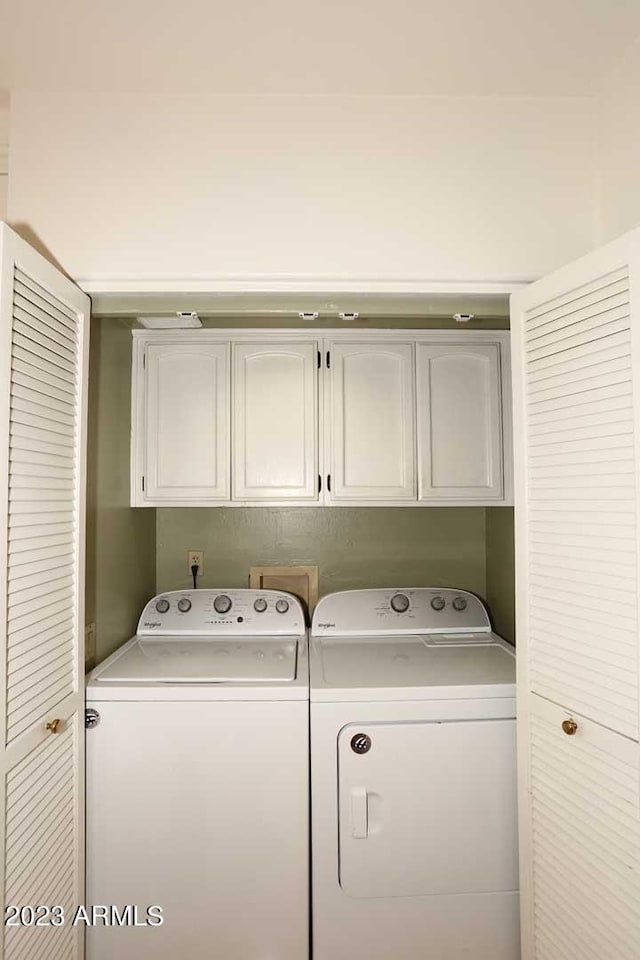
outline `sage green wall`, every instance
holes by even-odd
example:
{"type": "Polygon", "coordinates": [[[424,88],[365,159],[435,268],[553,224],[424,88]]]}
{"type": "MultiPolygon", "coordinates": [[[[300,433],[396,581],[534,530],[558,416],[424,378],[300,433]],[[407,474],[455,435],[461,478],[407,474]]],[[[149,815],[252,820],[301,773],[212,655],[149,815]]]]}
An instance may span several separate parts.
{"type": "Polygon", "coordinates": [[[96,662],[102,660],[134,633],[141,608],[155,591],[155,510],[134,510],[129,507],[129,472],[131,357],[131,324],[123,321],[93,319],[91,328],[87,484],[87,522],[86,623],[96,622],[96,662]]]}
{"type": "Polygon", "coordinates": [[[191,583],[186,559],[189,548],[204,550],[204,573],[199,585],[206,587],[247,587],[249,566],[268,564],[316,564],[319,568],[319,589],[321,594],[343,589],[392,586],[458,586],[485,596],[485,508],[279,508],[157,509],[157,591],[185,588],[191,583]]]}
{"type": "Polygon", "coordinates": [[[512,642],[515,642],[515,581],[514,558],[514,512],[512,507],[488,507],[486,511],[486,566],[487,598],[497,632],[512,642]]]}

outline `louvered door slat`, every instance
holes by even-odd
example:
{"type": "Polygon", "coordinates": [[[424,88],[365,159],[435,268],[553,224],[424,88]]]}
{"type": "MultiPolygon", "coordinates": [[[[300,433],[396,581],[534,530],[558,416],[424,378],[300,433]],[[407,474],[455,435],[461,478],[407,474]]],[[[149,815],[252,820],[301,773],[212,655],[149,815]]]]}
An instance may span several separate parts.
{"type": "Polygon", "coordinates": [[[77,336],[74,329],[67,326],[54,316],[50,309],[48,312],[41,309],[32,301],[21,295],[18,291],[17,283],[14,301],[14,307],[16,318],[22,320],[38,321],[38,328],[49,335],[53,332],[61,343],[72,346],[77,343],[77,336]]]}
{"type": "Polygon", "coordinates": [[[24,491],[29,489],[45,491],[66,490],[72,490],[74,485],[73,477],[55,476],[51,476],[44,473],[40,476],[37,472],[21,472],[10,469],[10,486],[19,487],[24,491]],[[19,478],[17,484],[14,478],[19,478]]]}
{"type": "Polygon", "coordinates": [[[619,283],[619,293],[614,296],[607,298],[577,312],[566,315],[561,312],[559,321],[549,323],[536,329],[532,327],[529,342],[532,346],[539,347],[552,343],[559,343],[580,333],[612,323],[628,315],[628,299],[626,287],[626,283],[619,283]]]}
{"type": "Polygon", "coordinates": [[[34,560],[16,555],[9,564],[8,580],[21,580],[47,572],[71,561],[73,556],[72,552],[63,549],[54,547],[39,559],[34,560]]]}
{"type": "Polygon", "coordinates": [[[27,461],[30,457],[36,462],[45,464],[49,462],[62,466],[69,466],[73,461],[73,448],[59,444],[59,438],[48,434],[46,440],[41,437],[35,437],[27,431],[23,430],[11,429],[11,446],[10,461],[14,462],[23,459],[27,461]]]}
{"type": "Polygon", "coordinates": [[[529,423],[531,428],[544,423],[555,423],[558,409],[563,409],[566,422],[572,419],[580,421],[594,414],[598,416],[606,412],[618,411],[632,408],[632,398],[627,389],[621,391],[616,395],[589,402],[584,402],[573,405],[569,402],[561,404],[555,403],[549,404],[547,409],[540,411],[532,404],[529,419],[529,423]]]}
{"type": "MultiPolygon", "coordinates": [[[[32,419],[24,419],[24,417],[36,418],[52,422],[52,424],[59,424],[66,428],[75,427],[75,417],[72,410],[70,413],[54,409],[49,403],[42,404],[34,400],[33,396],[27,399],[14,396],[13,410],[15,422],[27,423],[31,423],[32,419]]],[[[50,429],[55,429],[53,425],[50,429]]]]}
{"type": "Polygon", "coordinates": [[[15,356],[11,375],[13,384],[26,387],[63,401],[73,403],[75,396],[75,386],[72,380],[58,377],[55,373],[41,367],[36,368],[15,356]]]}
{"type": "Polygon", "coordinates": [[[610,359],[627,356],[630,339],[628,311],[615,321],[591,328],[585,333],[575,333],[570,337],[530,349],[526,354],[532,382],[551,374],[557,366],[562,365],[569,369],[577,369],[610,359]]]}
{"type": "Polygon", "coordinates": [[[22,312],[14,307],[14,337],[16,343],[21,343],[25,340],[38,345],[58,358],[56,362],[65,361],[65,369],[74,370],[76,344],[59,338],[52,329],[47,328],[40,320],[33,316],[22,312]]]}
{"type": "Polygon", "coordinates": [[[572,318],[578,311],[597,304],[602,305],[608,298],[628,290],[628,269],[624,266],[619,269],[580,283],[572,289],[568,289],[559,294],[553,295],[547,300],[528,307],[528,329],[532,331],[539,328],[544,324],[560,322],[565,318],[572,318]]]}
{"type": "Polygon", "coordinates": [[[20,266],[16,264],[15,273],[15,292],[22,295],[31,302],[39,306],[46,312],[56,317],[73,331],[77,333],[78,323],[78,318],[73,309],[53,294],[51,290],[43,286],[33,275],[22,270],[20,266]]]}
{"type": "Polygon", "coordinates": [[[75,373],[73,362],[62,357],[51,349],[45,343],[41,343],[39,338],[34,335],[31,339],[19,333],[15,333],[13,338],[16,355],[37,367],[44,364],[47,369],[53,368],[52,372],[64,379],[65,375],[72,381],[75,373]]]}
{"type": "MultiPolygon", "coordinates": [[[[4,571],[5,590],[0,592],[0,618],[4,631],[2,732],[3,782],[1,821],[3,836],[2,881],[5,904],[63,906],[68,913],[83,900],[84,834],[82,686],[83,674],[83,608],[84,464],[86,444],[87,340],[88,299],[5,226],[0,224],[0,303],[2,310],[0,329],[0,396],[5,398],[0,421],[0,435],[5,437],[5,458],[0,457],[0,562],[4,571]]],[[[0,955],[7,960],[82,960],[83,933],[68,922],[62,927],[4,927],[0,955]]]]}
{"type": "Polygon", "coordinates": [[[37,385],[32,381],[27,385],[15,376],[13,386],[14,406],[20,405],[22,401],[26,401],[37,404],[50,410],[73,416],[73,404],[69,400],[65,400],[52,396],[49,391],[40,384],[37,385]]]}
{"type": "Polygon", "coordinates": [[[60,651],[69,646],[72,636],[71,631],[61,631],[52,639],[48,641],[43,641],[39,643],[35,642],[33,646],[28,649],[23,649],[21,653],[17,654],[15,648],[11,658],[14,662],[14,668],[16,672],[16,677],[23,676],[28,669],[31,670],[33,665],[37,666],[37,661],[44,656],[55,655],[55,651],[60,651]]]}

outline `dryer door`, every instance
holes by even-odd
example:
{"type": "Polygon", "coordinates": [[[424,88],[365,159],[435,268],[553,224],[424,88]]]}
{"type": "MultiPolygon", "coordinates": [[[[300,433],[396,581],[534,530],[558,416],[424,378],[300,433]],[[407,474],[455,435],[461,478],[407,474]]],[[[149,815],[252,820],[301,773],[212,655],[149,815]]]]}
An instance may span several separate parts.
{"type": "Polygon", "coordinates": [[[514,718],[440,722],[351,724],[342,729],[338,738],[339,793],[339,866],[341,887],[351,897],[364,898],[517,891],[516,752],[516,723],[514,718]],[[361,734],[370,739],[370,745],[356,738],[361,734]]]}

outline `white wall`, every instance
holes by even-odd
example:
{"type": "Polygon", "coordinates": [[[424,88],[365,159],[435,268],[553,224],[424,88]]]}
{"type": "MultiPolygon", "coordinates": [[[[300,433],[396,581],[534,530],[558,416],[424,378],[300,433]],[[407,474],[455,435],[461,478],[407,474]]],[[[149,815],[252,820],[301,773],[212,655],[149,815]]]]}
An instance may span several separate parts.
{"type": "Polygon", "coordinates": [[[640,40],[638,40],[608,78],[598,102],[599,167],[600,173],[599,209],[600,219],[600,240],[605,241],[611,239],[631,228],[640,225],[640,40]]]}
{"type": "Polygon", "coordinates": [[[6,92],[0,90],[0,220],[5,220],[7,215],[8,159],[9,117],[9,98],[6,92]]]}
{"type": "Polygon", "coordinates": [[[586,98],[255,97],[171,97],[16,93],[12,98],[10,221],[27,227],[74,278],[303,277],[452,280],[514,280],[534,277],[586,251],[594,242],[595,149],[592,101],[586,98]]]}

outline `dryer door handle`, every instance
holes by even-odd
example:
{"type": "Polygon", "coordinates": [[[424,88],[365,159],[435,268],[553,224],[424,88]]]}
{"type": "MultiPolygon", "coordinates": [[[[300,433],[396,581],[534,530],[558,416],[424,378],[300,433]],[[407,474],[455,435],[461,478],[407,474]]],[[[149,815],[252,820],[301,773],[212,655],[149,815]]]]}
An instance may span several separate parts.
{"type": "Polygon", "coordinates": [[[362,787],[353,787],[350,792],[351,812],[352,838],[357,839],[368,839],[368,796],[366,788],[362,787]]]}

